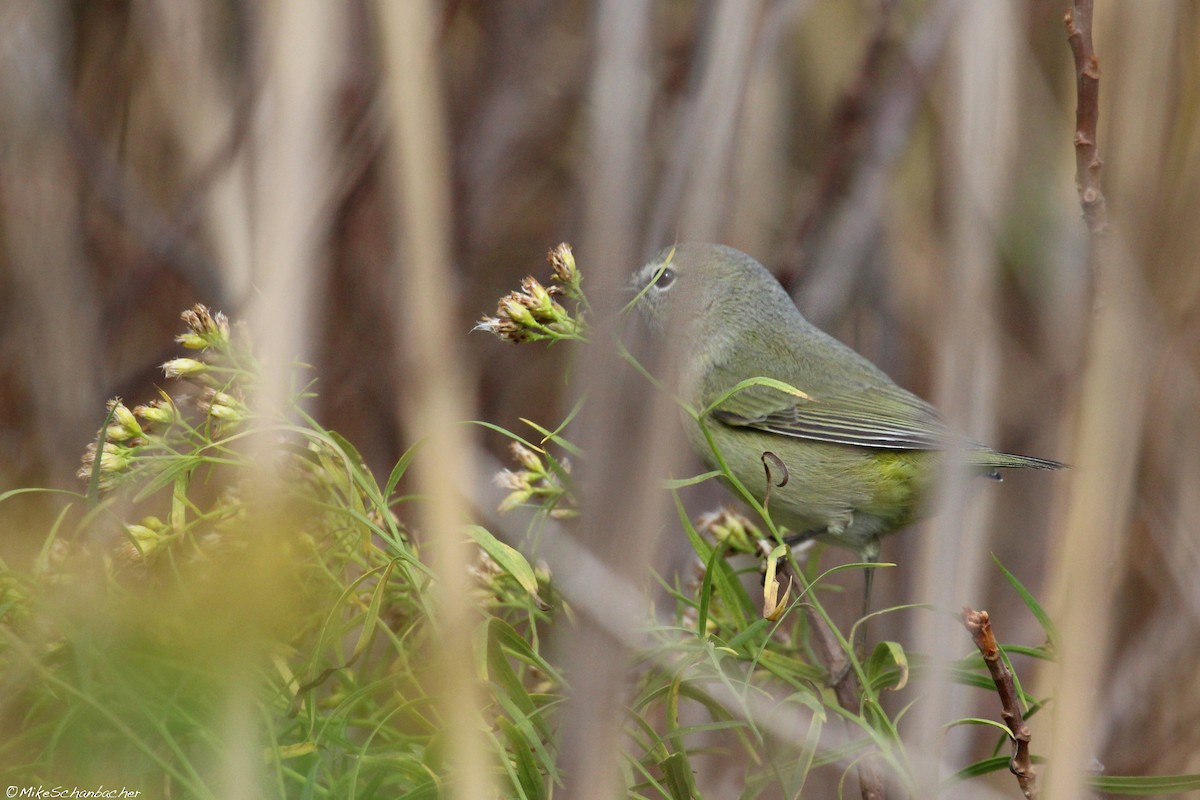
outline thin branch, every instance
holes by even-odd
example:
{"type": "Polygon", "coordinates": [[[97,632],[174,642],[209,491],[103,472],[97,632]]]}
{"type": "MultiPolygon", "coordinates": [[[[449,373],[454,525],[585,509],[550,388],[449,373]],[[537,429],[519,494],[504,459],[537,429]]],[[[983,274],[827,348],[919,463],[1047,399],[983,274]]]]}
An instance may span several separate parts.
{"type": "Polygon", "coordinates": [[[1117,251],[1108,235],[1107,209],[1100,183],[1097,131],[1099,115],[1099,65],[1092,40],[1093,0],[1076,0],[1063,18],[1078,80],[1075,139],[1077,187],[1087,232],[1087,255],[1097,301],[1086,350],[1078,400],[1079,417],[1075,438],[1078,469],[1065,510],[1061,545],[1054,559],[1061,630],[1058,668],[1059,688],[1055,698],[1054,747],[1057,767],[1046,775],[1046,794],[1059,797],[1086,796],[1086,767],[1096,725],[1112,713],[1095,707],[1094,697],[1105,681],[1095,654],[1107,652],[1112,640],[1112,608],[1103,592],[1111,579],[1109,562],[1130,534],[1131,506],[1138,478],[1127,454],[1141,449],[1148,378],[1146,312],[1137,268],[1124,247],[1117,251]]]}
{"type": "Polygon", "coordinates": [[[1102,236],[1108,229],[1106,202],[1100,184],[1100,170],[1102,163],[1098,155],[1097,132],[1099,113],[1099,62],[1093,48],[1092,33],[1093,0],[1075,0],[1072,9],[1067,11],[1064,20],[1075,65],[1077,86],[1076,130],[1074,141],[1076,153],[1076,180],[1084,217],[1092,237],[1102,236]]]}
{"type": "Polygon", "coordinates": [[[1030,731],[1022,716],[1013,674],[1001,657],[1000,649],[994,637],[987,612],[963,608],[963,622],[982,655],[997,689],[1002,708],[1001,716],[1013,736],[1013,750],[1009,765],[1010,771],[1014,774],[1025,797],[1032,799],[1037,797],[1039,792],[1036,779],[1036,771],[1032,763],[1030,752],[1030,731]]]}

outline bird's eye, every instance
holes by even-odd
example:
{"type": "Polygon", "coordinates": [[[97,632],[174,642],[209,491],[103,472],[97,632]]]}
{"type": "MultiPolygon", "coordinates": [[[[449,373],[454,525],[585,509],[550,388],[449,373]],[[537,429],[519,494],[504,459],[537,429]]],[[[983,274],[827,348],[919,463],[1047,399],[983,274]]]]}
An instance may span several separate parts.
{"type": "Polygon", "coordinates": [[[654,285],[657,289],[662,290],[668,289],[674,282],[676,278],[676,273],[669,267],[662,270],[654,281],[654,285]]]}

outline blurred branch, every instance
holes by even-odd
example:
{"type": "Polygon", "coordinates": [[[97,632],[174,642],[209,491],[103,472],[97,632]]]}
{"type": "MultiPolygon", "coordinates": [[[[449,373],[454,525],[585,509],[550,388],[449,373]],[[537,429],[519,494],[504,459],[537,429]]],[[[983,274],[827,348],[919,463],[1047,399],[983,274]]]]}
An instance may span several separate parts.
{"type": "Polygon", "coordinates": [[[994,637],[987,612],[964,608],[962,612],[964,625],[971,634],[974,642],[982,655],[997,689],[1002,708],[1001,715],[1012,735],[1013,745],[1009,768],[1016,777],[1024,796],[1033,800],[1039,795],[1035,769],[1032,762],[1029,746],[1031,734],[1021,712],[1013,674],[1001,657],[1000,649],[994,637]]]}
{"type": "Polygon", "coordinates": [[[77,174],[63,124],[70,48],[65,3],[35,2],[6,3],[0,11],[0,332],[0,428],[4,428],[5,463],[0,468],[0,484],[28,470],[50,469],[57,479],[68,480],[83,438],[89,436],[99,420],[88,402],[99,381],[97,366],[104,345],[93,335],[102,318],[94,303],[95,283],[81,268],[85,258],[79,227],[80,203],[77,174]],[[20,437],[13,434],[24,427],[28,433],[20,437]]]}
{"type": "Polygon", "coordinates": [[[1079,195],[1088,232],[1086,258],[1092,272],[1098,304],[1089,335],[1080,398],[1075,461],[1078,465],[1066,508],[1063,537],[1051,567],[1061,635],[1052,756],[1057,767],[1046,774],[1046,795],[1056,797],[1083,796],[1097,722],[1109,711],[1096,708],[1095,698],[1106,681],[1102,673],[1114,635],[1112,586],[1115,566],[1122,562],[1137,481],[1135,470],[1142,444],[1148,372],[1148,319],[1152,318],[1141,290],[1140,270],[1121,238],[1111,237],[1100,182],[1100,161],[1097,154],[1098,90],[1099,63],[1092,46],[1092,0],[1077,0],[1064,19],[1077,73],[1076,155],[1079,195]]]}
{"type": "MultiPolygon", "coordinates": [[[[596,6],[593,22],[594,59],[590,83],[586,162],[581,177],[587,211],[579,257],[588,261],[593,346],[581,349],[574,389],[588,396],[578,419],[580,444],[587,457],[580,470],[582,493],[581,540],[602,567],[628,586],[642,586],[654,553],[667,497],[656,489],[656,479],[668,472],[678,426],[668,422],[674,409],[666,392],[650,394],[647,382],[630,371],[610,344],[619,331],[620,290],[637,258],[645,169],[643,142],[651,106],[647,73],[651,10],[648,0],[607,0],[596,6]],[[631,462],[630,453],[636,449],[640,457],[631,462]]],[[[567,670],[572,682],[560,729],[559,763],[566,780],[566,796],[573,798],[611,798],[619,793],[621,732],[630,679],[628,646],[604,627],[602,610],[584,615],[567,642],[567,670]]],[[[602,587],[606,593],[619,591],[594,573],[581,575],[581,587],[602,587]]],[[[551,567],[557,575],[563,564],[553,559],[551,567]]]]}
{"type": "MultiPolygon", "coordinates": [[[[104,206],[129,227],[144,250],[155,258],[154,268],[161,267],[174,272],[194,290],[195,297],[219,307],[231,306],[217,266],[190,241],[188,235],[198,216],[194,214],[194,204],[204,193],[224,160],[244,139],[244,130],[237,126],[206,168],[175,214],[166,214],[155,207],[141,187],[127,175],[115,157],[109,153],[79,115],[68,107],[66,118],[67,126],[80,174],[104,206]]],[[[127,280],[138,283],[146,281],[146,270],[137,270],[127,280]]],[[[124,297],[129,293],[122,289],[116,296],[124,297]]]]}
{"type": "Polygon", "coordinates": [[[841,309],[845,307],[866,262],[877,244],[887,177],[896,160],[905,148],[930,75],[941,57],[961,0],[941,0],[930,6],[897,56],[898,68],[890,69],[891,79],[884,82],[885,55],[891,34],[890,3],[881,8],[879,22],[860,69],[862,73],[839,113],[840,146],[830,155],[821,180],[822,191],[809,213],[799,223],[793,241],[783,256],[781,268],[805,275],[803,307],[814,324],[824,325],[841,309]]]}
{"type": "Polygon", "coordinates": [[[893,0],[883,0],[876,16],[875,27],[864,54],[858,73],[849,89],[843,94],[834,112],[833,128],[830,138],[835,144],[827,155],[818,177],[816,195],[808,211],[801,219],[796,235],[799,241],[803,242],[828,212],[840,194],[846,191],[854,166],[863,155],[865,134],[872,100],[876,99],[874,93],[886,74],[886,56],[894,46],[894,16],[896,4],[893,0]]]}
{"type": "Polygon", "coordinates": [[[438,639],[434,655],[438,680],[437,695],[445,729],[449,732],[449,761],[455,780],[449,788],[449,797],[480,798],[496,796],[490,757],[479,716],[484,704],[474,671],[473,644],[478,622],[466,566],[471,554],[461,529],[468,516],[460,487],[463,474],[471,474],[471,443],[460,421],[470,418],[465,360],[456,354],[462,338],[454,331],[453,296],[446,271],[452,261],[449,237],[451,209],[450,176],[440,70],[436,51],[435,16],[432,2],[384,2],[376,3],[385,69],[383,81],[393,125],[390,156],[400,214],[402,286],[398,281],[388,288],[401,307],[396,317],[396,341],[404,343],[405,373],[412,398],[401,410],[409,432],[425,438],[421,456],[415,465],[417,488],[425,500],[419,507],[419,524],[430,541],[435,565],[438,639]]]}
{"type": "Polygon", "coordinates": [[[669,242],[693,239],[721,241],[721,220],[726,211],[730,193],[724,187],[728,180],[733,150],[757,39],[762,39],[763,0],[721,0],[709,7],[702,41],[697,45],[700,55],[693,64],[686,110],[681,116],[678,133],[670,150],[670,162],[655,207],[647,238],[648,249],[652,251],[669,242]]]}

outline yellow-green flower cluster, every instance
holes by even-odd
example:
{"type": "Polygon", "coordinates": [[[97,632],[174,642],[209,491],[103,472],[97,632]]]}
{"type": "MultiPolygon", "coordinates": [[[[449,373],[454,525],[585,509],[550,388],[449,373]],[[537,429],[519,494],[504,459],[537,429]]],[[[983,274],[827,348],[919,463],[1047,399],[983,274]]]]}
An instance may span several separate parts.
{"type": "Polygon", "coordinates": [[[167,378],[190,379],[204,387],[195,407],[219,425],[221,433],[250,417],[241,385],[251,381],[253,376],[232,365],[239,360],[239,349],[233,340],[230,322],[223,313],[211,311],[200,303],[180,314],[188,329],[175,340],[188,349],[200,351],[198,357],[183,357],[172,359],[161,366],[167,378]]]}
{"type": "MultiPolygon", "coordinates": [[[[244,400],[241,385],[253,379],[246,371],[232,366],[240,355],[231,338],[231,326],[225,315],[198,304],[181,313],[188,330],[176,337],[176,341],[189,349],[197,351],[196,357],[182,357],[169,360],[161,366],[167,378],[190,380],[203,386],[199,399],[194,400],[194,406],[216,424],[219,432],[246,419],[250,413],[244,400]]],[[[169,395],[160,390],[160,398],[130,409],[118,398],[108,401],[109,417],[102,436],[87,448],[78,475],[88,482],[97,471],[100,489],[109,490],[134,469],[141,452],[151,447],[161,452],[172,432],[179,436],[187,426],[180,409],[169,395]]]]}
{"type": "Polygon", "coordinates": [[[554,274],[554,278],[562,288],[563,293],[569,298],[576,301],[582,301],[583,297],[581,288],[582,274],[578,271],[571,247],[568,243],[561,243],[549,252],[548,259],[554,274]]]}
{"type": "Polygon", "coordinates": [[[474,329],[491,333],[506,341],[519,342],[546,340],[586,340],[586,328],[582,320],[582,311],[587,305],[580,288],[582,277],[577,268],[569,245],[564,243],[553,249],[548,256],[553,272],[554,283],[547,287],[529,275],[522,282],[520,290],[511,292],[500,299],[495,316],[484,316],[474,329]],[[571,299],[576,305],[575,314],[571,313],[554,298],[562,296],[571,299]]]}
{"type": "Polygon", "coordinates": [[[214,350],[218,352],[226,352],[230,346],[230,325],[226,316],[221,312],[211,313],[207,307],[201,304],[197,304],[192,308],[183,312],[180,316],[188,326],[188,330],[176,337],[176,341],[186,348],[196,350],[214,350]]]}
{"type": "Polygon", "coordinates": [[[232,394],[207,387],[196,404],[197,408],[214,419],[223,422],[240,422],[249,416],[250,412],[246,404],[232,394]]]}
{"type": "Polygon", "coordinates": [[[99,449],[96,442],[89,444],[82,460],[82,465],[77,474],[82,479],[86,481],[90,479],[98,464],[100,489],[108,489],[115,485],[122,475],[127,474],[134,462],[134,448],[117,442],[105,441],[99,449]]]}
{"type": "Polygon", "coordinates": [[[169,539],[171,532],[169,527],[156,517],[149,516],[142,519],[140,523],[125,525],[126,540],[118,546],[114,554],[118,566],[129,566],[146,563],[169,539]]]}
{"type": "Polygon", "coordinates": [[[716,511],[702,515],[697,522],[698,531],[709,535],[717,542],[727,544],[731,551],[745,553],[756,553],[760,552],[759,541],[765,539],[760,530],[747,517],[722,506],[716,511]]]}
{"type": "Polygon", "coordinates": [[[107,406],[109,410],[108,422],[101,441],[90,443],[84,454],[78,476],[87,482],[98,468],[99,488],[110,489],[133,465],[137,449],[145,443],[145,432],[135,416],[118,397],[108,401],[107,406]]]}
{"type": "MultiPolygon", "coordinates": [[[[510,452],[521,468],[516,470],[505,469],[497,474],[495,478],[497,484],[509,492],[498,508],[502,512],[536,501],[541,507],[549,507],[551,516],[559,519],[573,517],[578,513],[572,508],[558,506],[565,500],[570,500],[570,496],[559,472],[548,466],[538,454],[531,449],[517,442],[510,444],[510,452]]],[[[564,459],[560,463],[560,471],[569,475],[570,463],[564,459]]]]}
{"type": "Polygon", "coordinates": [[[179,410],[170,396],[160,391],[160,398],[144,405],[138,405],[133,410],[134,415],[141,418],[149,425],[156,425],[168,428],[181,420],[179,410]]]}

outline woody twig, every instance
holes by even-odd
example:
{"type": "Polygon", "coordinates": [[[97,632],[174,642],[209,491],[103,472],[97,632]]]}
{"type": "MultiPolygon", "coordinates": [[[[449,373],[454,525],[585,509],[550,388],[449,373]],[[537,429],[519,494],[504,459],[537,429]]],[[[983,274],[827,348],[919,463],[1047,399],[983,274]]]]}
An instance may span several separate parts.
{"type": "Polygon", "coordinates": [[[1001,656],[1000,649],[993,634],[988,613],[965,608],[962,613],[964,625],[971,634],[974,642],[982,655],[997,689],[1002,705],[1001,716],[1012,735],[1013,747],[1009,765],[1010,771],[1014,774],[1025,797],[1032,800],[1038,796],[1036,773],[1030,753],[1030,731],[1022,716],[1013,674],[1001,656]]]}

